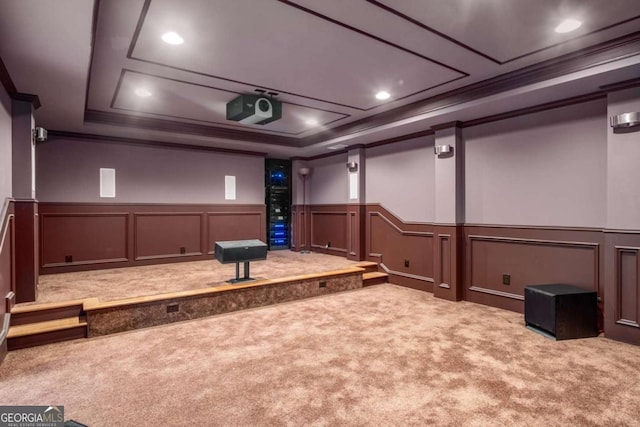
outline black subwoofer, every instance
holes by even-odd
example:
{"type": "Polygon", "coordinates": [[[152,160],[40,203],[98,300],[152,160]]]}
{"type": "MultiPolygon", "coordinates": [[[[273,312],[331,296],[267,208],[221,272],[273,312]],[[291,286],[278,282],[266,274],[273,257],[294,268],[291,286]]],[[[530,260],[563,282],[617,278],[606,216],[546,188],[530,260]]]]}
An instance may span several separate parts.
{"type": "Polygon", "coordinates": [[[525,322],[527,326],[552,336],[559,340],[579,338],[594,337],[598,335],[597,316],[597,293],[574,286],[559,284],[527,286],[524,291],[525,301],[525,322]]]}

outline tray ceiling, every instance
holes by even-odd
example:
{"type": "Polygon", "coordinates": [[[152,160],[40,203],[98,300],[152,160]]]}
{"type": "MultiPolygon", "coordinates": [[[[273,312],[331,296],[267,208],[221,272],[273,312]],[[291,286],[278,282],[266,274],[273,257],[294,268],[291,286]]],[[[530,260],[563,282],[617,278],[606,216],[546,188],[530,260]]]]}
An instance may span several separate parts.
{"type": "Polygon", "coordinates": [[[506,75],[640,30],[640,2],[636,0],[447,0],[322,0],[180,0],[104,0],[95,2],[93,10],[85,1],[61,0],[54,5],[31,0],[14,2],[2,1],[0,54],[20,92],[38,94],[44,102],[36,117],[52,129],[124,136],[145,129],[156,135],[197,135],[200,144],[215,145],[221,141],[303,147],[346,136],[401,118],[427,113],[442,94],[460,94],[482,81],[506,75]],[[257,89],[275,92],[283,105],[283,119],[264,125],[246,125],[226,120],[225,105],[240,94],[253,93],[257,89]],[[82,22],[76,27],[79,43],[65,41],[71,48],[67,53],[52,27],[72,31],[64,17],[82,22]],[[584,21],[579,30],[561,35],[552,30],[565,16],[584,21]],[[185,42],[179,45],[166,44],[160,36],[169,31],[177,32],[185,42]],[[67,55],[74,73],[51,69],[53,61],[62,62],[67,55]],[[66,108],[66,95],[84,99],[83,106],[66,108]],[[84,73],[84,87],[62,79],[84,73]],[[42,22],[42,28],[19,23],[28,19],[42,22]],[[389,91],[389,100],[375,99],[376,92],[389,91]],[[135,92],[143,87],[151,96],[139,97],[135,92]],[[86,62],[72,60],[86,50],[86,62]],[[61,83],[46,87],[47,78],[61,83]]]}

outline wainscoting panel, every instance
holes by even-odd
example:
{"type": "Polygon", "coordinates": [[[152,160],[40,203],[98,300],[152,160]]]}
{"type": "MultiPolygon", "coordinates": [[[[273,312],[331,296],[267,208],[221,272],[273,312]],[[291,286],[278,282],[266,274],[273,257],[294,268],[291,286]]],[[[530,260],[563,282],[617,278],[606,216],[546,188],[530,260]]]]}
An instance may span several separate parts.
{"type": "Polygon", "coordinates": [[[184,255],[202,255],[202,215],[198,212],[190,213],[134,213],[135,233],[135,259],[140,260],[168,258],[184,255]]]}
{"type": "Polygon", "coordinates": [[[464,255],[462,238],[463,232],[463,227],[455,225],[434,225],[434,267],[435,279],[433,291],[435,296],[453,301],[457,301],[462,299],[462,284],[464,255]]]}
{"type": "Polygon", "coordinates": [[[296,205],[292,207],[291,244],[292,250],[298,251],[305,250],[310,250],[309,244],[310,226],[308,219],[309,217],[309,209],[301,205],[296,205]]]}
{"type": "Polygon", "coordinates": [[[347,231],[348,226],[347,223],[348,218],[346,205],[316,205],[310,207],[310,222],[311,250],[324,253],[345,256],[347,255],[347,244],[348,240],[347,231]]]}
{"type": "Polygon", "coordinates": [[[559,283],[573,285],[596,291],[603,297],[600,287],[602,266],[601,262],[602,232],[587,229],[583,230],[504,227],[486,227],[470,226],[465,228],[466,250],[465,300],[494,306],[519,312],[523,312],[524,288],[529,285],[559,283]]]}
{"type": "Polygon", "coordinates": [[[293,205],[291,209],[291,229],[290,227],[291,235],[290,241],[291,243],[291,250],[295,251],[299,251],[304,249],[304,230],[303,226],[304,218],[303,207],[299,205],[293,205]]]}
{"type": "Polygon", "coordinates": [[[364,205],[356,204],[347,205],[348,223],[347,233],[348,239],[348,248],[347,258],[353,260],[359,261],[364,260],[365,224],[365,214],[366,208],[364,205]]]}
{"type": "Polygon", "coordinates": [[[605,335],[609,338],[640,345],[640,233],[628,232],[619,232],[613,233],[605,232],[606,260],[606,285],[605,292],[607,296],[605,306],[605,335]]]}
{"type": "Polygon", "coordinates": [[[432,292],[434,280],[434,240],[433,225],[418,223],[406,223],[379,205],[366,205],[366,238],[365,251],[368,260],[378,262],[383,270],[389,274],[392,283],[432,292]]]}
{"type": "Polygon", "coordinates": [[[213,243],[218,240],[266,239],[265,205],[218,205],[116,204],[46,203],[40,203],[40,222],[41,274],[185,261],[212,259],[213,243]]]}
{"type": "Polygon", "coordinates": [[[127,234],[128,216],[127,212],[115,213],[79,213],[55,214],[41,213],[41,264],[43,268],[57,267],[69,265],[82,265],[128,261],[127,244],[127,234]]]}
{"type": "Polygon", "coordinates": [[[617,323],[635,327],[640,327],[638,320],[638,266],[639,258],[638,254],[640,247],[635,247],[615,246],[616,253],[618,272],[615,285],[618,291],[617,302],[618,307],[616,319],[617,323]]]}
{"type": "Polygon", "coordinates": [[[262,234],[265,223],[264,219],[260,212],[211,212],[207,213],[208,227],[207,252],[210,254],[214,254],[214,246],[216,241],[243,240],[255,239],[262,234]]]}
{"type": "Polygon", "coordinates": [[[37,289],[39,273],[39,262],[38,258],[39,254],[38,245],[39,240],[38,231],[38,202],[35,200],[16,200],[14,203],[15,219],[15,234],[20,237],[15,242],[15,269],[16,273],[15,282],[16,303],[22,303],[35,301],[37,296],[37,289]]]}

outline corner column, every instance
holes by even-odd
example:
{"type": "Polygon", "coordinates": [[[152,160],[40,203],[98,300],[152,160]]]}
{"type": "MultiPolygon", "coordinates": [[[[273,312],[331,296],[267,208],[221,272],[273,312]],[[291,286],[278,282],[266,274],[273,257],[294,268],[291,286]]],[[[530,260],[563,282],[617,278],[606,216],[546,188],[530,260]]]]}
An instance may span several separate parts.
{"type": "MultiPolygon", "coordinates": [[[[640,188],[638,184],[640,177],[637,161],[640,156],[640,125],[613,128],[607,121],[607,207],[604,250],[604,333],[607,338],[640,345],[640,217],[638,213],[640,205],[640,188]]],[[[640,85],[611,90],[607,95],[607,110],[608,120],[623,114],[640,112],[640,85]]]]}
{"type": "Polygon", "coordinates": [[[434,246],[434,285],[433,290],[434,296],[453,301],[462,300],[464,255],[463,245],[464,201],[464,145],[461,128],[459,122],[452,122],[432,127],[435,132],[435,217],[433,242],[434,246]]]}
{"type": "Polygon", "coordinates": [[[349,191],[347,209],[347,259],[358,261],[364,260],[366,199],[366,156],[364,146],[356,146],[348,151],[347,162],[348,185],[349,191]]]}
{"type": "Polygon", "coordinates": [[[37,296],[37,288],[39,276],[38,202],[35,196],[35,143],[34,132],[35,126],[33,116],[35,99],[14,100],[12,106],[13,115],[12,122],[12,189],[15,202],[15,235],[16,303],[35,301],[37,296]]]}

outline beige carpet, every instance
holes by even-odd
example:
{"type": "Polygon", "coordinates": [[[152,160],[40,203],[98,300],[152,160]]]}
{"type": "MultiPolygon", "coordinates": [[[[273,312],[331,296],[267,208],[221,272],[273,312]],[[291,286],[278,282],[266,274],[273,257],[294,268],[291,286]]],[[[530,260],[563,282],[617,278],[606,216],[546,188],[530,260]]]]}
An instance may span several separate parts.
{"type": "MultiPolygon", "coordinates": [[[[227,280],[235,278],[235,264],[221,264],[215,260],[187,262],[178,263],[58,274],[42,275],[39,280],[37,303],[44,303],[96,297],[103,301],[197,289],[226,284],[227,280]]],[[[342,257],[316,253],[302,254],[286,250],[268,252],[267,260],[250,262],[250,274],[252,278],[261,278],[272,279],[303,274],[316,273],[344,268],[357,263],[342,257]]],[[[243,276],[244,272],[241,263],[239,275],[243,276]]]]}
{"type": "Polygon", "coordinates": [[[465,302],[454,303],[434,298],[431,294],[391,285],[381,285],[349,292],[111,336],[10,352],[0,369],[0,404],[64,404],[66,416],[92,426],[156,426],[369,425],[528,426],[640,425],[640,348],[600,338],[554,342],[525,328],[520,314],[465,302]]]}

